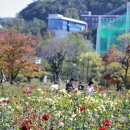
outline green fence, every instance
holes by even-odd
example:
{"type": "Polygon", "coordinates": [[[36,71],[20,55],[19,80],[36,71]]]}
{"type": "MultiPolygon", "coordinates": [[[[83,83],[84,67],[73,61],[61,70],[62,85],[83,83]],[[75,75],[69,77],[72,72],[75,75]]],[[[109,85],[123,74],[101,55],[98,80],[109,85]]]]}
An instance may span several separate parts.
{"type": "MultiPolygon", "coordinates": [[[[128,8],[126,14],[118,16],[118,17],[112,20],[108,19],[106,20],[104,17],[106,16],[100,16],[99,21],[97,33],[97,40],[96,51],[99,53],[106,53],[112,44],[114,44],[118,45],[120,42],[116,39],[121,35],[127,33],[130,31],[130,10],[129,12],[130,8],[129,10],[128,8]]],[[[127,8],[130,7],[130,3],[129,2],[129,7],[127,4],[127,8]]]]}

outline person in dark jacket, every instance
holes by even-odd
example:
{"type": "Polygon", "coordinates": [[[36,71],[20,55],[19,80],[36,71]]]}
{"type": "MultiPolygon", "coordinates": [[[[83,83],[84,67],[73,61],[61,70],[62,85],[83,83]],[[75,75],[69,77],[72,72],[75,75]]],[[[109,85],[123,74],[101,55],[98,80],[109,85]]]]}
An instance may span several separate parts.
{"type": "Polygon", "coordinates": [[[70,80],[66,85],[66,91],[69,92],[70,92],[75,89],[74,82],[75,84],[75,79],[71,78],[70,80]]]}
{"type": "Polygon", "coordinates": [[[121,91],[122,89],[122,85],[118,80],[117,85],[117,91],[121,91]]]}
{"type": "Polygon", "coordinates": [[[84,87],[81,82],[79,82],[78,89],[79,90],[84,90],[84,87]]]}

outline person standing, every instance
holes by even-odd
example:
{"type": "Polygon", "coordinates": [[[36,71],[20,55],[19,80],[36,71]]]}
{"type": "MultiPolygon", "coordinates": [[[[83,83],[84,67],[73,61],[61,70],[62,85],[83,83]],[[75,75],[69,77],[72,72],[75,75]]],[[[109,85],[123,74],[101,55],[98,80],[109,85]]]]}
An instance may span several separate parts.
{"type": "Polygon", "coordinates": [[[93,94],[94,90],[94,84],[91,80],[88,84],[87,91],[87,95],[90,96],[93,94]]]}
{"type": "Polygon", "coordinates": [[[78,89],[79,90],[83,91],[84,89],[84,84],[83,86],[82,82],[79,82],[78,89]]]}

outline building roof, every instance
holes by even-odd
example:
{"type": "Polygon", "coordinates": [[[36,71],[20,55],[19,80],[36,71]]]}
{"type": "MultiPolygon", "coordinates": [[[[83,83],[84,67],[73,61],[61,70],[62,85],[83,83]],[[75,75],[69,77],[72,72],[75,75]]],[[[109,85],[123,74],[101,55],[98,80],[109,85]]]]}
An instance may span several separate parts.
{"type": "Polygon", "coordinates": [[[48,20],[49,19],[60,19],[69,21],[74,22],[81,23],[82,24],[86,24],[87,26],[87,23],[83,21],[79,20],[66,17],[62,16],[64,15],[56,14],[49,14],[48,20]]]}
{"type": "Polygon", "coordinates": [[[89,15],[81,14],[81,16],[82,16],[86,17],[84,16],[91,17],[97,17],[101,16],[102,17],[117,17],[121,15],[89,15]]]}

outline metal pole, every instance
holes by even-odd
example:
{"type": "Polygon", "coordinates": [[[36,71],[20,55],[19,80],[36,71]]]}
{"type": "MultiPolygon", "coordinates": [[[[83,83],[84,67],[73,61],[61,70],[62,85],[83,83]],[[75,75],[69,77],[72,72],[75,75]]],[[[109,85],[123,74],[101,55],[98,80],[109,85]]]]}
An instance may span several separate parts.
{"type": "Polygon", "coordinates": [[[99,16],[98,25],[97,33],[96,44],[96,52],[99,53],[100,53],[100,43],[101,45],[100,40],[100,34],[101,22],[101,16],[99,16]]]}
{"type": "Polygon", "coordinates": [[[127,3],[127,7],[126,20],[126,34],[130,33],[129,32],[129,24],[130,20],[129,22],[130,16],[130,2],[127,3]]]}
{"type": "Polygon", "coordinates": [[[88,83],[88,79],[89,67],[89,58],[87,58],[87,81],[88,83]]]}

